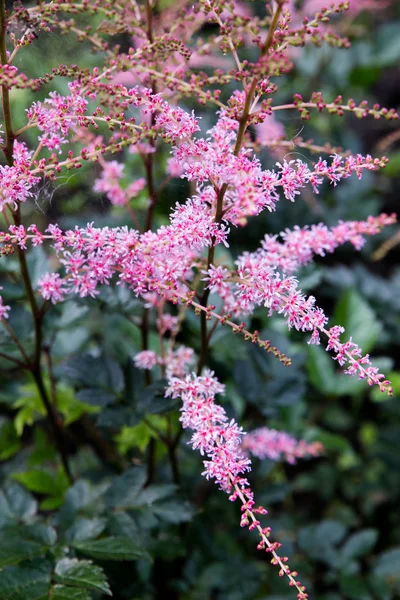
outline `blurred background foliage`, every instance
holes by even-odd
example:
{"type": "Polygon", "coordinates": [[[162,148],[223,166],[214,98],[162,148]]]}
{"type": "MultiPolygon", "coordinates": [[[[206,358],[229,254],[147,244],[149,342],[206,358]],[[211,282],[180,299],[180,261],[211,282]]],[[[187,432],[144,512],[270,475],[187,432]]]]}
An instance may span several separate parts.
{"type": "MultiPolygon", "coordinates": [[[[69,300],[46,313],[46,343],[51,352],[58,392],[58,409],[67,432],[68,449],[76,481],[71,488],[61,468],[35,387],[29,378],[0,358],[0,535],[0,600],[37,600],[48,597],[49,583],[53,600],[104,598],[109,594],[122,599],[178,598],[184,600],[290,600],[295,594],[256,549],[256,537],[238,527],[239,509],[211,484],[203,480],[201,457],[187,448],[185,434],[178,449],[180,480],[174,483],[165,447],[156,432],[178,427],[179,406],[163,398],[163,380],[146,387],[143,375],[135,369],[131,358],[141,349],[137,321],[143,306],[127,290],[118,287],[104,289],[98,299],[69,300]],[[150,447],[155,457],[149,477],[147,461],[150,447]]],[[[347,246],[300,272],[300,288],[316,296],[320,306],[363,347],[394,383],[393,399],[337,371],[337,366],[320,347],[308,346],[305,336],[288,332],[279,318],[270,319],[259,309],[249,323],[294,361],[288,370],[272,357],[222,329],[216,331],[208,363],[227,387],[224,408],[248,430],[264,424],[325,445],[323,457],[290,465],[255,461],[250,479],[258,501],[270,509],[266,520],[315,600],[390,600],[400,597],[400,458],[399,445],[400,409],[399,320],[400,292],[399,245],[382,251],[382,244],[396,235],[393,228],[368,241],[360,254],[347,246]]],[[[301,121],[297,112],[281,112],[278,117],[291,140],[298,136],[360,152],[389,156],[390,164],[381,174],[365,174],[362,182],[353,177],[334,188],[326,186],[317,198],[306,192],[293,204],[281,201],[276,212],[251,219],[247,227],[232,232],[230,248],[219,253],[218,258],[231,263],[242,250],[255,250],[264,234],[322,221],[332,226],[340,219],[364,219],[370,214],[397,212],[400,177],[400,137],[397,123],[313,114],[308,122],[301,121]]],[[[350,50],[312,47],[295,51],[296,70],[283,78],[275,103],[289,101],[295,91],[308,98],[314,89],[333,100],[337,94],[400,109],[400,5],[394,0],[385,11],[341,17],[338,27],[353,40],[350,50]]],[[[24,220],[43,226],[54,221],[64,228],[93,222],[97,225],[133,225],[125,209],[113,207],[91,189],[99,167],[91,164],[40,187],[34,202],[24,206],[24,220]]],[[[38,76],[58,63],[96,65],[96,57],[70,35],[56,33],[42,34],[32,48],[21,52],[17,63],[29,75],[38,76]]],[[[33,336],[14,257],[0,259],[1,294],[13,306],[9,320],[28,349],[33,336]]],[[[175,178],[163,191],[157,208],[156,225],[166,223],[171,206],[189,196],[188,184],[175,178]]],[[[45,85],[35,97],[28,90],[12,92],[14,125],[24,125],[25,110],[35,98],[43,98],[51,89],[45,85]]],[[[179,341],[199,350],[199,318],[189,313],[179,341]]],[[[34,282],[48,269],[51,259],[39,248],[29,253],[29,265],[34,282]]],[[[126,178],[143,176],[143,168],[137,155],[124,154],[126,178]]],[[[169,153],[166,146],[159,154],[156,177],[161,181],[169,153]]],[[[1,351],[18,356],[5,331],[0,330],[1,351]]],[[[313,159],[294,142],[286,158],[313,159]]],[[[200,109],[205,130],[216,120],[211,109],[200,109]]],[[[146,205],[145,191],[131,206],[140,215],[146,205]]],[[[263,150],[263,162],[270,167],[280,157],[263,150]]],[[[57,78],[51,85],[65,93],[66,82],[57,78]]],[[[187,100],[185,107],[199,109],[187,100]]],[[[149,341],[156,350],[156,338],[149,341]]]]}

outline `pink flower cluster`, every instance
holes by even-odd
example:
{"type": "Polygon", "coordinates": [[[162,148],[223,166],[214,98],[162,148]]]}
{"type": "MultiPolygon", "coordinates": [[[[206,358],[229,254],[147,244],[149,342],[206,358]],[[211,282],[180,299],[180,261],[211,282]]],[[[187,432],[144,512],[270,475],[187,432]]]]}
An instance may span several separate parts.
{"type": "Polygon", "coordinates": [[[163,356],[159,356],[156,352],[149,350],[142,351],[136,354],[134,358],[135,366],[140,369],[151,370],[157,365],[163,368],[168,378],[173,377],[184,377],[187,373],[189,366],[193,363],[194,357],[194,353],[193,349],[181,345],[176,349],[168,348],[167,352],[163,356]]]}
{"type": "Polygon", "coordinates": [[[349,242],[359,251],[364,244],[366,235],[372,236],[378,234],[384,227],[396,223],[396,214],[388,215],[384,213],[376,217],[371,216],[365,221],[357,221],[339,222],[336,226],[329,228],[322,223],[303,228],[297,227],[292,230],[287,229],[279,235],[283,241],[279,241],[276,235],[266,235],[261,243],[262,249],[258,250],[255,254],[268,261],[270,265],[276,267],[285,273],[290,274],[295,272],[302,266],[312,261],[314,255],[325,256],[326,253],[333,253],[339,245],[349,242]]]}
{"type": "Polygon", "coordinates": [[[323,445],[319,442],[308,443],[303,440],[298,441],[296,438],[285,432],[266,427],[262,427],[247,434],[243,440],[242,447],[244,451],[260,459],[268,459],[274,461],[285,460],[291,464],[295,463],[297,459],[309,456],[315,457],[320,455],[323,451],[323,445]]]}
{"type": "MultiPolygon", "coordinates": [[[[44,298],[54,303],[62,301],[66,294],[73,293],[81,297],[98,295],[98,285],[109,284],[116,274],[119,282],[128,285],[137,295],[144,296],[154,292],[162,297],[170,290],[178,294],[175,300],[188,298],[188,286],[199,257],[204,249],[215,243],[226,243],[227,227],[214,221],[210,207],[196,196],[183,205],[177,204],[170,217],[170,225],[161,227],[158,231],[141,234],[127,228],[95,228],[91,225],[63,233],[56,225],[49,226],[47,237],[40,233],[35,225],[28,232],[23,226],[10,226],[10,233],[2,234],[2,242],[16,242],[21,248],[25,248],[28,236],[36,246],[48,238],[52,239],[67,276],[63,279],[57,274],[47,274],[39,282],[39,288],[44,298]]],[[[237,269],[231,273],[226,267],[212,265],[205,273],[206,286],[224,300],[223,310],[234,315],[252,313],[255,307],[263,305],[269,309],[269,314],[277,313],[285,316],[289,328],[312,333],[309,343],[319,344],[321,332],[328,338],[327,349],[335,352],[339,364],[348,363],[347,372],[391,392],[389,381],[372,365],[368,355],[363,356],[359,347],[351,340],[341,344],[339,337],[342,330],[326,329],[328,320],[323,311],[317,307],[313,296],[307,297],[302,293],[294,276],[280,274],[277,267],[292,271],[312,259],[312,254],[333,251],[338,244],[350,241],[359,248],[362,242],[361,235],[373,235],[383,227],[394,222],[394,216],[381,215],[363,222],[340,223],[336,227],[329,229],[322,225],[285,232],[283,245],[272,238],[265,238],[263,248],[254,253],[245,253],[237,260],[237,269]]]]}
{"type": "Polygon", "coordinates": [[[205,468],[203,475],[208,479],[214,479],[223,491],[231,493],[234,483],[239,483],[244,486],[248,485],[247,480],[242,480],[239,476],[250,470],[250,461],[244,454],[241,448],[243,431],[234,420],[229,420],[224,409],[214,402],[215,395],[223,393],[225,388],[214,376],[213,372],[207,371],[203,376],[188,375],[183,379],[175,377],[170,378],[168,387],[166,391],[166,397],[181,398],[183,402],[181,410],[182,414],[180,420],[184,429],[188,428],[194,431],[190,442],[193,448],[199,450],[202,455],[208,457],[203,463],[205,468]]]}
{"type": "Polygon", "coordinates": [[[243,429],[233,420],[229,420],[224,409],[214,402],[215,395],[224,392],[224,387],[215,377],[213,372],[207,370],[202,376],[188,375],[184,378],[171,377],[165,395],[169,397],[182,399],[181,415],[180,420],[184,429],[190,428],[193,432],[190,442],[193,449],[197,449],[207,458],[203,462],[205,468],[203,475],[208,479],[213,479],[222,491],[230,494],[229,498],[232,502],[238,499],[242,502],[240,526],[257,531],[261,539],[256,549],[272,554],[271,563],[280,567],[280,577],[285,575],[289,578],[290,584],[298,589],[298,599],[305,600],[307,596],[304,586],[295,579],[297,572],[290,570],[287,564],[287,557],[281,557],[276,553],[282,545],[278,542],[270,542],[269,538],[271,531],[270,527],[262,527],[257,516],[268,514],[263,506],[256,507],[254,496],[248,481],[243,475],[251,469],[251,462],[242,448],[243,429]]]}
{"type": "Polygon", "coordinates": [[[95,180],[93,188],[95,192],[105,193],[110,201],[112,205],[127,205],[131,199],[136,197],[145,187],[146,183],[144,178],[137,179],[124,189],[121,187],[120,180],[123,175],[124,165],[114,160],[108,162],[102,161],[103,170],[99,178],[95,180]]]}
{"type": "Polygon", "coordinates": [[[13,151],[13,165],[0,165],[0,213],[8,205],[15,209],[19,202],[24,202],[33,196],[32,188],[40,181],[40,177],[35,176],[30,172],[31,162],[31,153],[27,148],[26,143],[15,141],[13,151]]]}
{"type": "MultiPolygon", "coordinates": [[[[280,198],[279,189],[287,200],[294,201],[301,189],[310,184],[315,193],[319,193],[319,188],[326,179],[335,187],[340,180],[348,178],[354,173],[361,179],[363,170],[374,170],[385,165],[385,159],[380,160],[367,156],[358,155],[345,158],[333,154],[331,164],[320,158],[314,166],[310,167],[300,160],[278,162],[276,170],[264,170],[259,159],[247,147],[242,147],[239,151],[235,151],[235,141],[237,136],[238,120],[231,117],[227,110],[220,110],[217,123],[208,133],[210,137],[193,139],[189,136],[174,147],[170,170],[171,174],[179,174],[190,181],[196,181],[198,197],[204,202],[216,207],[218,191],[224,186],[228,186],[224,195],[223,215],[224,219],[236,225],[245,225],[247,217],[258,214],[265,208],[273,212],[280,198]]],[[[245,92],[236,92],[230,101],[235,101],[235,108],[240,113],[245,101],[245,92]]]]}
{"type": "Polygon", "coordinates": [[[31,107],[27,110],[27,116],[32,125],[34,123],[43,134],[38,138],[42,146],[52,150],[57,150],[61,153],[61,145],[68,142],[67,138],[69,130],[79,125],[86,126],[85,115],[88,103],[81,85],[77,80],[68,84],[70,95],[66,96],[62,96],[56,92],[51,92],[48,98],[41,102],[34,102],[31,107]]]}

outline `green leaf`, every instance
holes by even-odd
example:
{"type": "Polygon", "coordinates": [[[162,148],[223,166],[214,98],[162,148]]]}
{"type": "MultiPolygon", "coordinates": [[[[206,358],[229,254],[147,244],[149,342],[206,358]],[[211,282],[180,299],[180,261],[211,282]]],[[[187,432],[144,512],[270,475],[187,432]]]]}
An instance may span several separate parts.
{"type": "Polygon", "coordinates": [[[115,477],[110,487],[107,491],[104,498],[108,507],[126,507],[135,506],[135,500],[139,492],[144,485],[147,477],[145,469],[141,467],[133,467],[118,477],[115,477]]]}
{"type": "Polygon", "coordinates": [[[348,290],[341,297],[336,307],[334,318],[335,323],[342,325],[346,330],[346,338],[352,337],[357,344],[361,347],[364,354],[372,350],[382,330],[382,326],[377,319],[376,315],[367,302],[354,290],[348,290]]]}
{"type": "Polygon", "coordinates": [[[86,589],[77,588],[56,584],[58,585],[53,586],[51,592],[51,596],[52,600],[90,600],[91,596],[90,592],[86,589]]]}
{"type": "Polygon", "coordinates": [[[88,388],[78,392],[76,396],[80,401],[91,406],[102,407],[108,406],[116,401],[116,396],[112,393],[104,390],[100,388],[88,388]]]}
{"type": "Polygon", "coordinates": [[[167,384],[167,380],[160,380],[148,386],[147,386],[139,397],[137,408],[138,411],[143,413],[162,414],[169,412],[179,406],[179,399],[165,398],[165,391],[167,384]]]}
{"type": "Polygon", "coordinates": [[[37,502],[24,488],[17,484],[12,483],[4,489],[0,491],[0,527],[13,520],[27,522],[37,511],[37,502]]]}
{"type": "Polygon", "coordinates": [[[341,575],[339,579],[340,584],[340,588],[342,592],[344,598],[351,600],[372,600],[372,597],[368,590],[366,583],[360,576],[350,575],[341,575]]]}
{"type": "Polygon", "coordinates": [[[151,508],[155,515],[161,519],[170,523],[176,524],[189,521],[192,519],[194,512],[192,505],[188,502],[176,500],[171,500],[164,503],[157,503],[151,508]]]}
{"type": "Polygon", "coordinates": [[[385,169],[385,175],[387,175],[393,177],[397,177],[400,169],[400,151],[394,151],[388,154],[389,162],[385,169]]]}
{"type": "Polygon", "coordinates": [[[141,558],[151,559],[150,557],[144,549],[134,543],[131,539],[124,537],[108,537],[94,541],[89,541],[84,543],[74,544],[77,549],[84,554],[96,559],[117,561],[130,560],[135,560],[141,558]]]}
{"type": "Polygon", "coordinates": [[[323,444],[324,448],[329,451],[333,451],[344,452],[351,450],[351,445],[348,440],[345,436],[339,434],[335,434],[324,431],[320,431],[317,429],[315,429],[315,439],[323,444]]]}
{"type": "Polygon", "coordinates": [[[109,517],[108,522],[108,530],[113,536],[120,537],[127,537],[131,539],[135,539],[137,543],[140,543],[141,535],[140,530],[133,517],[126,512],[120,511],[116,512],[112,511],[109,517]]]}
{"type": "Polygon", "coordinates": [[[111,392],[120,393],[124,387],[124,378],[122,370],[118,363],[109,357],[93,357],[89,355],[79,354],[69,359],[65,362],[57,369],[57,373],[65,378],[69,381],[92,388],[94,383],[98,387],[103,388],[111,392]]]}
{"type": "Polygon", "coordinates": [[[151,505],[155,502],[170,496],[176,491],[177,487],[175,484],[163,484],[159,485],[152,485],[148,486],[141,491],[138,495],[136,499],[136,506],[140,506],[151,505]]]}
{"type": "Polygon", "coordinates": [[[57,386],[57,407],[63,416],[65,425],[68,425],[77,420],[85,413],[92,414],[96,414],[100,409],[99,407],[90,405],[80,401],[76,396],[74,390],[70,387],[59,383],[57,386]]]}
{"type": "Polygon", "coordinates": [[[0,571],[0,600],[48,600],[49,596],[50,577],[51,573],[50,565],[46,561],[42,560],[34,565],[26,565],[18,567],[8,567],[0,571]]]}
{"type": "Polygon", "coordinates": [[[74,522],[71,527],[66,530],[65,535],[65,539],[68,544],[73,544],[96,538],[104,531],[106,523],[105,519],[99,518],[94,518],[90,519],[83,517],[78,517],[74,522]]]}
{"type": "Polygon", "coordinates": [[[12,421],[3,421],[0,427],[0,461],[7,460],[16,454],[19,450],[21,448],[21,444],[12,421]]]}
{"type": "Polygon", "coordinates": [[[64,558],[57,562],[55,570],[55,580],[59,583],[66,585],[75,586],[79,588],[91,589],[105,593],[107,595],[111,596],[112,594],[103,570],[98,566],[93,564],[91,561],[65,558],[64,558]]]}
{"type": "Polygon", "coordinates": [[[343,559],[350,560],[348,559],[358,558],[367,554],[374,548],[378,537],[378,530],[374,529],[366,529],[351,535],[342,548],[341,552],[343,559]]]}
{"type": "Polygon", "coordinates": [[[376,562],[375,567],[373,571],[374,575],[385,578],[397,580],[400,580],[400,547],[389,550],[381,554],[376,562]]]}
{"type": "Polygon", "coordinates": [[[14,479],[23,485],[29,490],[41,494],[47,494],[54,495],[67,489],[68,485],[69,484],[60,486],[60,482],[54,475],[44,471],[35,469],[21,473],[12,474],[13,479],[14,479]]]}
{"type": "Polygon", "coordinates": [[[332,355],[320,346],[314,345],[309,345],[307,349],[308,356],[307,361],[307,367],[309,376],[311,381],[318,391],[325,395],[337,397],[343,395],[354,395],[367,388],[366,382],[350,376],[340,371],[336,371],[338,365],[332,360],[332,355]]]}
{"type": "Polygon", "coordinates": [[[320,560],[328,564],[335,564],[337,560],[337,551],[335,547],[343,538],[346,533],[346,529],[345,525],[338,521],[328,519],[317,525],[312,525],[302,528],[299,533],[299,544],[306,554],[316,560],[320,560]]]}
{"type": "Polygon", "coordinates": [[[0,547],[0,568],[11,565],[16,565],[24,560],[29,560],[44,555],[46,551],[46,547],[40,543],[26,539],[13,528],[2,529],[1,533],[2,541],[0,547]]]}
{"type": "MultiPolygon", "coordinates": [[[[26,425],[31,426],[38,418],[47,415],[41,398],[35,384],[34,383],[21,386],[20,391],[22,395],[18,397],[13,406],[20,409],[15,417],[14,424],[18,435],[21,436],[26,425]]],[[[61,383],[57,383],[57,407],[63,416],[65,425],[70,424],[79,418],[83,413],[97,413],[99,408],[80,402],[75,396],[74,390],[70,387],[61,383]]],[[[45,386],[50,396],[50,385],[46,377],[45,386]]]]}
{"type": "Polygon", "coordinates": [[[336,381],[332,359],[326,351],[315,345],[309,345],[307,349],[308,354],[307,367],[310,380],[317,390],[325,394],[329,395],[336,390],[336,381]]]}
{"type": "Polygon", "coordinates": [[[114,437],[117,444],[118,450],[121,454],[125,454],[133,448],[137,448],[143,453],[152,439],[158,439],[156,434],[146,423],[142,422],[137,425],[131,427],[127,426],[122,427],[121,431],[114,437]]]}

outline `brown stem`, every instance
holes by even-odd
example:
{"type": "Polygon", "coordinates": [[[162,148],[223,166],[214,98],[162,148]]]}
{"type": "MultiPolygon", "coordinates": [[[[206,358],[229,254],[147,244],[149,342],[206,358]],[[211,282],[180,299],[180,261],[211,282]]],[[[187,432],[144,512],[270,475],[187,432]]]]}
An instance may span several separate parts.
{"type": "Polygon", "coordinates": [[[104,461],[118,472],[122,472],[125,470],[126,466],[125,462],[115,450],[113,446],[105,439],[87,414],[82,416],[77,424],[82,428],[85,436],[93,447],[97,455],[104,461]]]}
{"type": "Polygon", "coordinates": [[[31,362],[23,347],[18,338],[18,337],[9,323],[4,319],[2,321],[3,328],[4,327],[19,350],[25,361],[24,365],[28,368],[30,368],[31,362]]]}
{"type": "Polygon", "coordinates": [[[67,455],[67,451],[65,447],[65,442],[61,424],[55,411],[50,401],[43,381],[42,374],[40,370],[40,366],[34,366],[31,371],[42,400],[46,410],[48,420],[52,428],[55,442],[60,455],[65,472],[70,483],[74,482],[73,480],[68,461],[67,455]]]}
{"type": "Polygon", "coordinates": [[[21,368],[25,368],[27,367],[26,363],[25,363],[21,361],[2,352],[0,352],[0,357],[11,362],[12,362],[21,368]]]}
{"type": "MultiPolygon", "coordinates": [[[[1,86],[3,115],[4,119],[5,143],[2,149],[5,155],[7,161],[10,166],[13,164],[13,152],[14,134],[12,124],[9,91],[7,85],[1,86]]],[[[5,0],[0,0],[0,60],[2,65],[7,64],[6,35],[6,25],[7,27],[6,19],[5,0]]]]}
{"type": "MultiPolygon", "coordinates": [[[[20,266],[20,270],[31,309],[35,335],[35,345],[33,361],[29,360],[18,338],[16,342],[32,374],[46,411],[48,417],[67,477],[72,483],[72,478],[68,463],[62,427],[47,394],[40,367],[42,344],[42,313],[38,308],[31,281],[24,251],[18,245],[17,252],[20,266]]],[[[15,137],[12,125],[11,109],[8,88],[4,84],[1,89],[5,136],[5,142],[3,150],[9,165],[13,166],[13,145],[15,137]]],[[[0,0],[0,59],[2,64],[7,64],[6,35],[6,23],[5,0],[0,0]]],[[[14,221],[16,226],[22,225],[19,206],[14,212],[14,221]]]]}

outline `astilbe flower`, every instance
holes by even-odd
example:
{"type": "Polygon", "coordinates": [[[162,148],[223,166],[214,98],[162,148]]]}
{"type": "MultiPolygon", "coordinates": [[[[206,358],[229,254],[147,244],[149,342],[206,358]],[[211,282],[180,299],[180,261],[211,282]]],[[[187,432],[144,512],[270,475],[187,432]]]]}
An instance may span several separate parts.
{"type": "MultiPolygon", "coordinates": [[[[243,147],[239,152],[235,153],[235,143],[239,122],[225,109],[221,109],[215,126],[208,131],[209,138],[184,139],[173,148],[173,160],[169,163],[171,172],[196,183],[198,197],[204,202],[215,206],[217,202],[217,190],[226,186],[223,209],[223,219],[236,225],[245,225],[249,216],[256,215],[266,209],[274,211],[281,192],[286,199],[293,201],[308,183],[316,194],[325,180],[336,186],[338,182],[349,177],[354,173],[360,179],[364,170],[374,170],[385,165],[386,158],[379,160],[360,154],[344,158],[334,154],[330,164],[321,158],[311,167],[299,159],[276,163],[277,169],[263,169],[260,161],[249,148],[243,147]]],[[[245,92],[237,92],[233,95],[239,115],[245,101],[245,92]]]]}
{"type": "Polygon", "coordinates": [[[253,254],[267,260],[271,266],[277,267],[283,272],[289,274],[294,273],[302,266],[311,262],[315,255],[324,256],[328,253],[332,253],[341,245],[347,242],[351,243],[356,250],[360,250],[365,243],[365,236],[377,235],[383,228],[396,222],[396,216],[383,213],[377,217],[368,217],[366,221],[354,221],[340,222],[335,226],[329,228],[322,223],[303,228],[295,227],[292,231],[287,229],[279,234],[283,241],[279,241],[277,235],[266,235],[261,243],[262,248],[253,254]]]}
{"type": "Polygon", "coordinates": [[[308,456],[315,457],[320,455],[323,451],[323,445],[319,442],[308,443],[303,440],[298,441],[296,438],[283,431],[278,431],[264,426],[246,434],[242,443],[242,449],[246,452],[260,459],[268,458],[273,461],[286,460],[289,464],[294,464],[298,458],[303,458],[308,456]]]}
{"type": "Polygon", "coordinates": [[[177,348],[168,348],[166,352],[162,357],[155,352],[150,350],[141,351],[134,356],[134,362],[136,367],[140,369],[151,370],[157,365],[161,367],[165,373],[167,377],[182,377],[187,374],[188,367],[193,364],[194,357],[194,353],[193,349],[181,345],[177,348]]]}
{"type": "Polygon", "coordinates": [[[27,116],[30,121],[35,123],[39,130],[43,132],[38,138],[41,145],[51,150],[57,150],[61,153],[61,145],[68,143],[68,132],[77,125],[87,123],[84,119],[87,109],[88,101],[84,96],[84,92],[81,85],[77,80],[68,84],[70,95],[62,96],[57,92],[50,92],[49,97],[42,102],[34,102],[31,107],[27,110],[27,116]]]}
{"type": "MultiPolygon", "coordinates": [[[[139,233],[125,228],[95,228],[91,225],[62,233],[58,226],[50,225],[48,231],[67,274],[64,281],[53,275],[46,276],[39,282],[43,297],[54,302],[62,300],[67,293],[76,293],[81,297],[97,295],[99,284],[109,284],[117,273],[119,283],[127,284],[138,296],[154,292],[164,295],[166,290],[174,290],[182,299],[187,298],[188,288],[184,281],[190,281],[193,266],[204,249],[213,244],[226,241],[227,231],[213,219],[210,208],[195,197],[183,205],[177,204],[171,216],[171,224],[154,232],[139,233]]],[[[277,313],[285,316],[288,327],[312,334],[309,343],[319,344],[321,332],[328,339],[327,349],[333,351],[339,364],[347,366],[346,373],[366,380],[370,385],[375,384],[391,393],[389,382],[372,364],[368,355],[362,356],[361,350],[352,340],[342,343],[339,336],[345,330],[336,328],[326,329],[328,320],[323,311],[316,306],[314,297],[306,297],[299,288],[295,277],[281,274],[271,262],[269,254],[263,250],[252,254],[246,252],[238,259],[236,271],[230,272],[226,268],[213,266],[204,274],[207,288],[220,294],[225,303],[225,309],[233,307],[237,313],[251,314],[256,306],[267,306],[270,315],[277,313]]],[[[326,237],[334,245],[351,239],[359,246],[361,234],[374,234],[382,227],[393,222],[393,217],[382,216],[365,222],[341,224],[329,231],[316,227],[310,237],[314,242],[314,251],[326,249],[326,237]],[[322,230],[324,241],[317,241],[322,230]]],[[[13,240],[24,249],[29,236],[38,244],[43,240],[36,228],[31,235],[21,226],[10,226],[10,234],[3,234],[3,242],[13,240]]]]}
{"type": "Polygon", "coordinates": [[[18,204],[25,201],[33,196],[32,188],[40,181],[40,177],[34,175],[30,172],[32,152],[29,151],[25,143],[16,141],[14,144],[13,155],[14,162],[12,166],[6,165],[0,165],[0,212],[9,204],[12,208],[17,208],[18,204]]]}
{"type": "Polygon", "coordinates": [[[102,161],[102,165],[103,169],[100,177],[95,180],[93,188],[95,192],[105,193],[110,201],[112,205],[124,205],[128,204],[130,200],[134,198],[145,188],[146,182],[144,178],[140,178],[131,183],[126,189],[122,189],[120,182],[125,166],[117,161],[110,161],[108,162],[102,161]]]}
{"type": "Polygon", "coordinates": [[[287,575],[290,585],[297,587],[299,600],[305,600],[308,596],[303,585],[295,579],[297,572],[291,571],[287,564],[287,557],[280,557],[277,553],[282,544],[273,542],[268,539],[272,530],[268,527],[262,527],[257,515],[264,515],[268,512],[263,506],[256,507],[253,493],[245,474],[251,470],[251,462],[242,448],[243,429],[233,419],[229,420],[224,408],[214,402],[214,395],[224,393],[225,387],[216,378],[213,372],[207,370],[201,377],[191,373],[184,378],[170,377],[166,391],[166,397],[181,398],[182,404],[180,420],[184,429],[189,429],[193,431],[190,443],[193,449],[198,449],[202,456],[206,457],[203,474],[206,478],[214,480],[221,490],[229,494],[230,501],[238,499],[242,502],[240,526],[252,530],[256,529],[261,539],[257,547],[272,555],[272,564],[279,566],[281,576],[287,575]]]}

